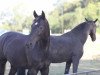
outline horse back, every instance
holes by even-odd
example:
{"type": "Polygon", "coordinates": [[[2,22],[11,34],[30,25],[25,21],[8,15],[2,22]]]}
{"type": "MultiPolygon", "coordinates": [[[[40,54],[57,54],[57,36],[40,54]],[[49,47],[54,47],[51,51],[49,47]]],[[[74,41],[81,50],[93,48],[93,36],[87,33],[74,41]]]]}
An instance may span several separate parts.
{"type": "MultiPolygon", "coordinates": [[[[12,32],[8,32],[0,36],[0,47],[1,45],[0,50],[0,56],[3,55],[3,57],[7,58],[7,60],[13,64],[17,64],[24,61],[26,62],[25,53],[25,45],[28,38],[28,36],[26,35],[20,34],[22,33],[12,32]]],[[[23,65],[25,65],[24,62],[23,65]]]]}
{"type": "Polygon", "coordinates": [[[3,48],[6,42],[7,41],[12,38],[11,37],[11,35],[12,37],[11,32],[7,32],[3,34],[0,36],[0,57],[4,57],[3,48]],[[8,38],[9,37],[11,38],[8,38]]]}

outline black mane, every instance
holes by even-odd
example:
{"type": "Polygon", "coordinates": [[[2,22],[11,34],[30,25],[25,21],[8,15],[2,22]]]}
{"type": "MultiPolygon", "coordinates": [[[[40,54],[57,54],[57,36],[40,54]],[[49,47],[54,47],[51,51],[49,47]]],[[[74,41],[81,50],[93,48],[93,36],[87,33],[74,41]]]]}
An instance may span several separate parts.
{"type": "Polygon", "coordinates": [[[71,30],[72,32],[75,31],[77,32],[78,30],[78,32],[84,29],[87,25],[86,26],[87,22],[84,22],[80,24],[76,26],[76,27],[71,30]]]}

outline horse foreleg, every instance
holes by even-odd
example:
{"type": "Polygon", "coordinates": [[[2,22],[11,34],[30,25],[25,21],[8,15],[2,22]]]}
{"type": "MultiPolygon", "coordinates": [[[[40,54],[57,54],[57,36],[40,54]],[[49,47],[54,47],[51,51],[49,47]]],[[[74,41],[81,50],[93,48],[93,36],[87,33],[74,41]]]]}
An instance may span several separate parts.
{"type": "Polygon", "coordinates": [[[12,66],[11,67],[9,74],[10,75],[15,75],[16,71],[17,73],[17,68],[16,68],[12,66]]]}
{"type": "Polygon", "coordinates": [[[72,60],[68,60],[66,63],[65,72],[64,74],[67,75],[65,74],[69,74],[70,67],[72,62],[72,60]]]}
{"type": "Polygon", "coordinates": [[[5,67],[7,60],[5,59],[1,60],[0,61],[0,75],[4,75],[5,67]]]}
{"type": "Polygon", "coordinates": [[[37,75],[38,72],[39,71],[33,68],[32,69],[28,69],[27,75],[37,75]]]}
{"type": "Polygon", "coordinates": [[[72,59],[73,65],[73,73],[77,73],[78,66],[79,64],[79,59],[75,57],[72,59]]]}
{"type": "Polygon", "coordinates": [[[21,68],[20,67],[17,71],[17,75],[25,75],[25,69],[21,68]]]}
{"type": "Polygon", "coordinates": [[[41,74],[42,75],[48,75],[49,73],[49,65],[48,67],[44,67],[40,70],[41,74]]]}

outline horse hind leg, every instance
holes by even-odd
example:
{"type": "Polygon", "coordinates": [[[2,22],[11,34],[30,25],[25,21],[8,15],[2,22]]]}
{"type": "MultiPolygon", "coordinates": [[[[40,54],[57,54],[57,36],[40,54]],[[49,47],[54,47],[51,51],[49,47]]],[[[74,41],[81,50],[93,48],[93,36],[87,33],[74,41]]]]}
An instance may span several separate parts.
{"type": "Polygon", "coordinates": [[[11,67],[9,74],[10,75],[15,75],[16,71],[17,73],[17,68],[16,68],[12,66],[11,67]]]}
{"type": "Polygon", "coordinates": [[[49,65],[48,67],[44,67],[40,70],[41,74],[42,75],[49,75],[49,65]]]}
{"type": "Polygon", "coordinates": [[[25,75],[25,69],[23,68],[19,68],[17,71],[17,75],[25,75]]]}
{"type": "Polygon", "coordinates": [[[27,75],[37,75],[38,72],[39,71],[33,68],[32,69],[28,69],[27,75]]]}
{"type": "Polygon", "coordinates": [[[6,59],[0,59],[0,75],[4,75],[5,70],[5,66],[7,61],[6,59]]]}
{"type": "Polygon", "coordinates": [[[66,62],[65,73],[63,74],[68,75],[69,73],[70,68],[72,61],[72,60],[69,60],[66,62]]]}

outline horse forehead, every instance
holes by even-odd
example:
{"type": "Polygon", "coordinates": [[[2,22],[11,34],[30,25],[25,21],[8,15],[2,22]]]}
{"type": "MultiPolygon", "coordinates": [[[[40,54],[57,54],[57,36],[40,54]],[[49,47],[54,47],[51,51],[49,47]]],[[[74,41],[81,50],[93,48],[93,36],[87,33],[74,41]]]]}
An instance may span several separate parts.
{"type": "Polygon", "coordinates": [[[36,21],[40,21],[42,19],[41,16],[39,16],[34,20],[36,21]]]}
{"type": "Polygon", "coordinates": [[[86,22],[90,25],[95,26],[96,24],[92,21],[91,21],[86,22]]]}
{"type": "Polygon", "coordinates": [[[39,20],[39,17],[38,17],[34,20],[37,21],[39,20]]]}
{"type": "Polygon", "coordinates": [[[39,22],[39,18],[37,17],[38,18],[34,19],[32,26],[35,27],[37,26],[39,22]]]}

